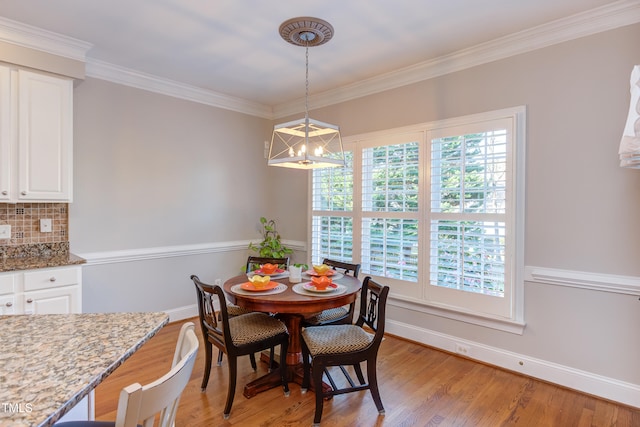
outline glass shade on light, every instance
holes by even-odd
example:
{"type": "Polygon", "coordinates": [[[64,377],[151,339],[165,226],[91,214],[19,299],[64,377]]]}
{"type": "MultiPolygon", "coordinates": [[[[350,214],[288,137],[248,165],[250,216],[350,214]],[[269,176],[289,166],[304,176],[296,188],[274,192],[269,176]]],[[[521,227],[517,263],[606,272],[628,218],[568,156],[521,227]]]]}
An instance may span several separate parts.
{"type": "Polygon", "coordinates": [[[632,70],[630,82],[631,86],[631,98],[629,112],[620,145],[619,153],[620,157],[620,166],[624,167],[640,169],[640,65],[636,65],[632,70]]]}
{"type": "Polygon", "coordinates": [[[309,169],[327,167],[340,167],[345,165],[343,147],[339,127],[334,125],[307,118],[280,124],[274,126],[269,152],[268,165],[300,169],[309,169]]]}

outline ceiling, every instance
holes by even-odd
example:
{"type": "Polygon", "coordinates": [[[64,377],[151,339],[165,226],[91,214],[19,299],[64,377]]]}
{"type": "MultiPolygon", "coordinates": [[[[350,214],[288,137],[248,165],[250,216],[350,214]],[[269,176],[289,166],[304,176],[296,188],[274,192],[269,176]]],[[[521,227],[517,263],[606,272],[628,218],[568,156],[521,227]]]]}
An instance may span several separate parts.
{"type": "MultiPolygon", "coordinates": [[[[347,87],[458,52],[548,23],[608,5],[620,3],[609,0],[439,0],[327,0],[320,2],[293,0],[216,0],[212,1],[188,0],[0,0],[0,16],[8,19],[90,43],[86,56],[88,65],[105,63],[223,95],[272,107],[303,99],[305,91],[305,49],[285,42],[278,33],[278,27],[285,20],[299,16],[313,16],[331,22],[336,34],[326,45],[309,48],[309,92],[311,96],[347,87]]],[[[639,0],[623,0],[627,5],[639,0]]]]}

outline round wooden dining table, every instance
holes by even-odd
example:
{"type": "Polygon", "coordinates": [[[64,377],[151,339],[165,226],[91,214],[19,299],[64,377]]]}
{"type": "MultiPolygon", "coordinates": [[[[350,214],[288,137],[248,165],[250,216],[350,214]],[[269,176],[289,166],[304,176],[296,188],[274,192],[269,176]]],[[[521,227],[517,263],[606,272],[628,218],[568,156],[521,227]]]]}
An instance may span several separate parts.
{"type": "MultiPolygon", "coordinates": [[[[286,324],[289,334],[289,342],[286,359],[287,369],[287,376],[290,382],[294,382],[301,385],[303,374],[301,344],[301,338],[302,322],[305,317],[324,310],[344,306],[355,301],[362,284],[360,280],[352,276],[339,274],[332,282],[347,288],[333,294],[331,292],[314,294],[310,292],[296,292],[293,288],[296,284],[289,281],[288,272],[285,277],[275,277],[271,280],[287,285],[287,289],[282,292],[273,294],[266,292],[235,292],[231,289],[236,285],[242,284],[248,281],[248,277],[244,274],[228,279],[224,284],[224,290],[229,301],[241,307],[254,311],[273,313],[286,324]]],[[[272,388],[281,385],[281,376],[278,367],[266,375],[251,382],[246,385],[243,393],[245,397],[250,398],[261,392],[272,388]]],[[[303,274],[301,285],[310,281],[310,276],[303,274]]]]}

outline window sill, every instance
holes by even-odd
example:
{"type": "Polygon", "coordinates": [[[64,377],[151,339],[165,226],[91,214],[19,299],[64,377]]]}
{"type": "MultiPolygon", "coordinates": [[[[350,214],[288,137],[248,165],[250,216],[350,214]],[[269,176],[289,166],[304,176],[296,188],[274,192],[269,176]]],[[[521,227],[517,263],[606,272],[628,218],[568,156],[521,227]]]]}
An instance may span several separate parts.
{"type": "Polygon", "coordinates": [[[395,307],[418,312],[485,327],[519,335],[523,334],[526,324],[522,322],[511,320],[480,315],[480,314],[466,312],[447,307],[429,304],[423,301],[400,297],[390,294],[388,304],[395,307]]]}

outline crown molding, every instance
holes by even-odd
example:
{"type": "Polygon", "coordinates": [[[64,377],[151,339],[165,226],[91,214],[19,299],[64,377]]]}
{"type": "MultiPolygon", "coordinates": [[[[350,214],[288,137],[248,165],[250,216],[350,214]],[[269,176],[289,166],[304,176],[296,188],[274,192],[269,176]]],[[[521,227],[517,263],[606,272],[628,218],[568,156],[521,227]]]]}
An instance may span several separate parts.
{"type": "Polygon", "coordinates": [[[90,43],[86,42],[15,21],[0,17],[0,41],[24,47],[41,51],[63,57],[85,62],[86,58],[86,53],[94,46],[90,43]]]}
{"type": "MultiPolygon", "coordinates": [[[[556,44],[640,22],[640,3],[636,0],[622,0],[598,8],[548,23],[444,56],[345,86],[310,96],[309,100],[313,108],[321,108],[404,86],[556,44]]],[[[304,112],[304,99],[299,99],[286,103],[270,106],[204,89],[87,58],[86,53],[93,46],[88,43],[0,17],[0,40],[19,45],[86,62],[88,76],[212,106],[272,120],[304,112]]]]}
{"type": "Polygon", "coordinates": [[[273,112],[270,106],[200,88],[186,84],[118,66],[89,58],[86,63],[86,72],[87,76],[149,91],[177,98],[247,114],[268,119],[273,119],[273,112]]]}
{"type": "MultiPolygon", "coordinates": [[[[312,108],[321,108],[404,86],[513,56],[553,45],[640,22],[640,3],[636,0],[624,0],[554,21],[462,50],[431,60],[422,62],[402,69],[310,96],[309,100],[312,108]]],[[[304,98],[273,106],[274,118],[280,118],[304,112],[304,98]]]]}

